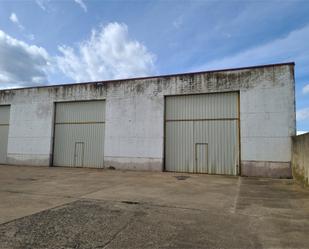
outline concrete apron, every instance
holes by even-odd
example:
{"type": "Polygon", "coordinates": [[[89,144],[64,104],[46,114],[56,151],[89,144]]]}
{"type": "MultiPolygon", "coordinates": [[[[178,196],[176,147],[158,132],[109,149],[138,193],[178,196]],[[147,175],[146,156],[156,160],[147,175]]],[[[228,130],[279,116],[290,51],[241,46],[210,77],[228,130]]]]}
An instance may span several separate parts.
{"type": "MultiPolygon", "coordinates": [[[[16,238],[9,233],[26,226],[28,231],[39,232],[51,226],[67,231],[74,237],[74,233],[82,228],[85,239],[91,231],[111,247],[122,247],[127,244],[134,248],[146,245],[150,247],[162,246],[173,247],[200,247],[207,245],[217,247],[251,247],[255,248],[268,247],[284,247],[305,248],[309,243],[307,232],[309,228],[309,191],[301,188],[290,180],[281,180],[189,174],[180,174],[156,172],[141,172],[83,169],[26,167],[0,166],[0,235],[3,230],[0,246],[11,243],[13,249],[16,238]],[[69,213],[71,226],[76,226],[76,231],[67,227],[66,218],[69,213]],[[109,228],[101,227],[107,219],[109,228]],[[88,228],[88,221],[95,222],[88,228]],[[178,180],[176,176],[188,176],[178,180]]],[[[86,238],[82,247],[91,248],[98,239],[94,237],[90,243],[86,238]]],[[[60,247],[68,242],[58,238],[59,242],[51,241],[60,247]]],[[[46,238],[40,237],[41,247],[45,245],[46,238]]]]}

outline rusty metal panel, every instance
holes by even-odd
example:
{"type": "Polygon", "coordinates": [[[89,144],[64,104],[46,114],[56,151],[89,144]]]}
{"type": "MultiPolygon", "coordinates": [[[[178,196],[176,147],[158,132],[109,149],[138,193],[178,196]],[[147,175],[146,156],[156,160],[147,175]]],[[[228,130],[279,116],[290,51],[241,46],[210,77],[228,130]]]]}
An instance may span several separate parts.
{"type": "Polygon", "coordinates": [[[238,93],[219,94],[210,94],[170,97],[166,97],[166,105],[171,107],[166,109],[165,132],[165,167],[166,171],[200,173],[237,175],[239,163],[239,129],[238,106],[238,93]],[[194,100],[195,96],[199,99],[194,100]]]}
{"type": "Polygon", "coordinates": [[[53,165],[56,166],[81,167],[86,167],[103,168],[104,164],[104,148],[105,126],[104,120],[105,120],[105,101],[92,101],[90,102],[84,102],[56,103],[56,110],[55,136],[54,143],[54,154],[53,165]]]}
{"type": "Polygon", "coordinates": [[[183,120],[206,119],[233,119],[238,118],[238,107],[237,103],[238,93],[236,92],[229,92],[225,93],[218,93],[202,94],[194,95],[174,96],[170,96],[166,98],[166,120],[183,120]]]}
{"type": "Polygon", "coordinates": [[[6,164],[7,160],[7,150],[8,138],[9,128],[10,110],[10,106],[0,106],[0,164],[6,164]]]}

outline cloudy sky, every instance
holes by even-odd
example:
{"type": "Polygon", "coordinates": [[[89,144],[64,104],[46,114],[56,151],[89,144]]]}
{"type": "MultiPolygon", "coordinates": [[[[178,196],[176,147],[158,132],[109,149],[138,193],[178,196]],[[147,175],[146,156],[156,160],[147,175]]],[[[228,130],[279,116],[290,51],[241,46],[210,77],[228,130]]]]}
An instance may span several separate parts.
{"type": "Polygon", "coordinates": [[[295,61],[296,69],[297,131],[309,131],[309,1],[287,0],[276,1],[266,0],[247,1],[223,0],[162,1],[148,0],[101,0],[0,0],[0,88],[6,88],[111,79],[215,69],[295,61]]]}

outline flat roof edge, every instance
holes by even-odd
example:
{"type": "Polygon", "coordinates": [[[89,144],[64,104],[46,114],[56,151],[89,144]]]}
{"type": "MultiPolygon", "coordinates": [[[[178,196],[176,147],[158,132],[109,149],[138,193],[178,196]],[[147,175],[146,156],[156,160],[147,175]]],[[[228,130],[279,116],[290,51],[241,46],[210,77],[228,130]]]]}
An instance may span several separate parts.
{"type": "Polygon", "coordinates": [[[149,76],[131,78],[117,79],[110,80],[94,81],[89,82],[67,83],[63,83],[50,85],[38,86],[23,87],[19,88],[4,89],[0,90],[0,92],[7,91],[25,90],[29,89],[44,88],[49,88],[67,86],[71,86],[76,85],[105,83],[116,82],[126,81],[139,80],[149,79],[160,78],[171,77],[184,76],[197,74],[210,73],[222,72],[231,71],[235,71],[252,69],[263,68],[278,66],[290,65],[295,66],[295,62],[284,62],[286,63],[281,63],[269,64],[250,66],[244,67],[228,68],[212,70],[200,71],[182,73],[170,74],[161,75],[149,76]]]}

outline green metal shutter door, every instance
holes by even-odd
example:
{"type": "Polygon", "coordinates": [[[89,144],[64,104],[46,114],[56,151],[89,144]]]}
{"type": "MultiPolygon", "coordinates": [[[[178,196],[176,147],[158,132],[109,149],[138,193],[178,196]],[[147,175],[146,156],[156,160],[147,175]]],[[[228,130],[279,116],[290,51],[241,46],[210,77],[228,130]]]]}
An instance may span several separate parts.
{"type": "Polygon", "coordinates": [[[56,103],[56,110],[55,125],[54,152],[53,165],[56,166],[83,167],[103,168],[104,160],[104,146],[105,124],[105,101],[87,101],[83,102],[78,102],[56,103]]]}
{"type": "Polygon", "coordinates": [[[223,174],[234,175],[238,174],[237,170],[239,163],[239,129],[238,92],[232,92],[230,93],[216,93],[196,95],[176,96],[166,97],[165,137],[165,167],[166,171],[218,174],[223,174]]]}
{"type": "Polygon", "coordinates": [[[10,106],[0,106],[0,164],[6,164],[7,162],[7,152],[8,136],[9,128],[10,110],[10,106]]]}

